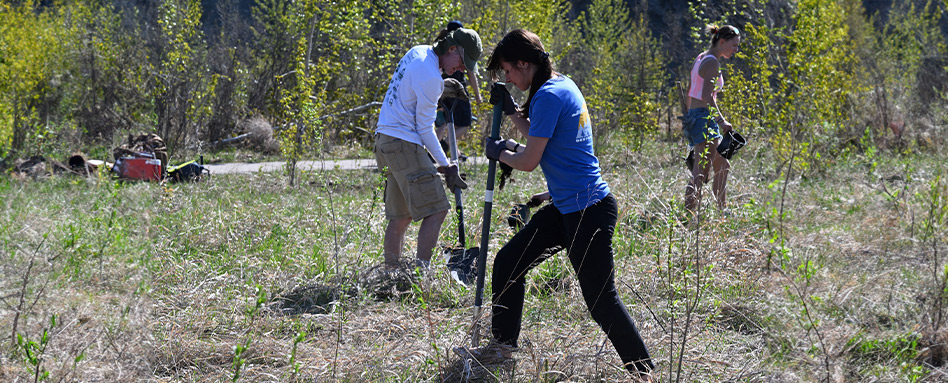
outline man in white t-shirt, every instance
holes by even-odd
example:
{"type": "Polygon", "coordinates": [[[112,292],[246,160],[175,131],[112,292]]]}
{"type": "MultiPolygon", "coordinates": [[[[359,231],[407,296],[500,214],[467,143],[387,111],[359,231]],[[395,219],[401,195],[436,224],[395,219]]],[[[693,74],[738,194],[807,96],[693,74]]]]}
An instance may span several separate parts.
{"type": "Polygon", "coordinates": [[[376,130],[375,152],[379,168],[386,171],[385,210],[387,222],[384,238],[383,251],[386,267],[398,268],[407,228],[412,221],[421,221],[418,235],[416,265],[428,267],[442,225],[450,206],[438,173],[444,174],[447,187],[451,190],[467,188],[466,183],[460,178],[457,165],[450,162],[440,145],[435,130],[437,104],[444,87],[441,74],[466,70],[476,70],[476,62],[482,54],[482,45],[478,34],[473,30],[461,28],[447,34],[432,45],[421,45],[411,48],[400,61],[392,77],[382,105],[376,130]],[[435,167],[426,153],[430,153],[438,167],[435,167]]]}

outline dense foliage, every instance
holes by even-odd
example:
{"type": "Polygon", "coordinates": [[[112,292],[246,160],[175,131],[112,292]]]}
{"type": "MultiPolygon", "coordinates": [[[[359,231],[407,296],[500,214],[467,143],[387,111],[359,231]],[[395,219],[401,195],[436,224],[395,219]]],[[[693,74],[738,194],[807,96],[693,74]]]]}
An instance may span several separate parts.
{"type": "MultiPolygon", "coordinates": [[[[113,145],[131,133],[150,131],[162,135],[173,151],[210,149],[220,139],[241,133],[239,121],[260,115],[273,125],[286,158],[318,157],[334,146],[368,142],[377,109],[359,107],[381,99],[397,59],[412,45],[429,43],[449,19],[460,19],[483,36],[486,55],[507,29],[522,27],[538,32],[553,56],[558,70],[573,77],[585,92],[601,143],[636,151],[644,139],[664,131],[674,139],[679,103],[675,81],[686,81],[692,58],[709,44],[701,29],[706,23],[735,24],[745,33],[740,53],[724,65],[728,86],[721,104],[740,129],[773,146],[778,162],[789,163],[792,157],[803,172],[847,153],[865,151],[867,143],[905,148],[938,146],[945,121],[945,92],[948,82],[944,21],[945,2],[895,2],[882,13],[868,14],[859,0],[727,0],[691,3],[683,13],[652,9],[647,1],[593,0],[580,6],[566,0],[471,0],[458,3],[427,1],[340,2],[320,0],[273,1],[238,1],[166,0],[130,3],[106,0],[51,1],[24,0],[0,3],[0,158],[113,145]],[[664,12],[660,31],[653,26],[656,12],[664,12]]],[[[486,89],[489,75],[481,69],[481,88],[486,89]]],[[[487,104],[475,108],[486,117],[487,104]]]]}

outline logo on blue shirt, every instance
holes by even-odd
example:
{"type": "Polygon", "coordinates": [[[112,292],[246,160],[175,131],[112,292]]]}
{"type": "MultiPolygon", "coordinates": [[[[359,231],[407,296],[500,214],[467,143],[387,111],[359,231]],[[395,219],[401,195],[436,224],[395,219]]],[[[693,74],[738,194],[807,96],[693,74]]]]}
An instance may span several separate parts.
{"type": "Polygon", "coordinates": [[[582,108],[571,116],[574,117],[579,117],[578,122],[577,134],[575,142],[579,143],[591,140],[592,138],[591,120],[585,103],[583,103],[582,108]]]}

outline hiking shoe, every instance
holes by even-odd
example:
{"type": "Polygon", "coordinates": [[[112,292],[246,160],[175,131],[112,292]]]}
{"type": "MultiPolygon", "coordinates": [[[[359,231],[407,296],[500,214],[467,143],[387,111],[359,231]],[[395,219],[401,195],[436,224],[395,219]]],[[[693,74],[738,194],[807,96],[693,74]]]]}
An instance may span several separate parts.
{"type": "Polygon", "coordinates": [[[452,279],[464,286],[468,286],[473,280],[476,273],[475,263],[479,253],[479,247],[474,247],[469,249],[453,248],[448,248],[444,250],[447,261],[447,266],[452,279]]]}

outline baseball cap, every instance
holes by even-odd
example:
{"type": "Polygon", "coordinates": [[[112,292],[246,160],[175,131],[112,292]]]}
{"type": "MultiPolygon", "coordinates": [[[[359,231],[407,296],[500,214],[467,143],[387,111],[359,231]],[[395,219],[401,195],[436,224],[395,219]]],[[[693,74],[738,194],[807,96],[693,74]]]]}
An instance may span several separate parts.
{"type": "Polygon", "coordinates": [[[450,32],[445,38],[434,43],[433,47],[435,52],[440,55],[445,53],[450,46],[459,46],[463,48],[464,54],[463,60],[466,68],[470,71],[476,71],[477,66],[477,62],[482,54],[483,50],[481,40],[477,32],[471,29],[461,28],[450,32]]]}

